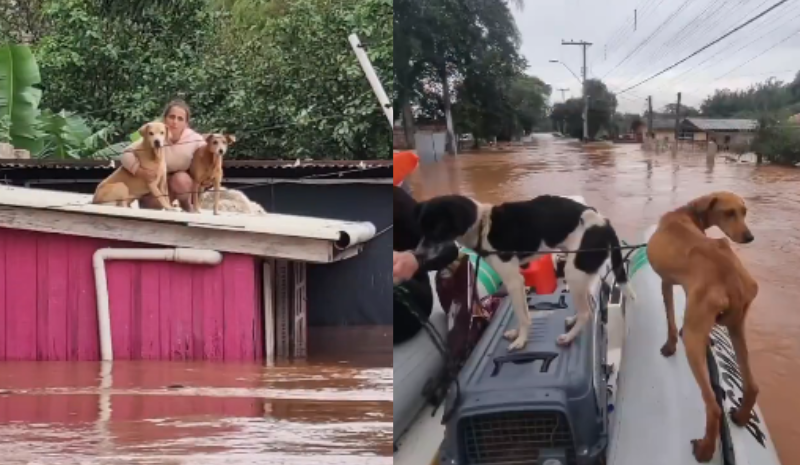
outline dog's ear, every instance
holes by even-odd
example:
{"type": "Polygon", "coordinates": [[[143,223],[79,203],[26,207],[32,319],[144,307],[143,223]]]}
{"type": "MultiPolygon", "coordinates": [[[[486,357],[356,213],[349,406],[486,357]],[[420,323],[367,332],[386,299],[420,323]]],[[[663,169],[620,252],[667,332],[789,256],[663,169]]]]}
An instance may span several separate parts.
{"type": "Polygon", "coordinates": [[[230,145],[236,142],[236,137],[232,134],[228,134],[225,136],[228,144],[230,145]]]}
{"type": "Polygon", "coordinates": [[[211,144],[215,135],[212,133],[209,134],[204,134],[204,138],[207,144],[211,144]]]}
{"type": "Polygon", "coordinates": [[[145,123],[144,125],[140,127],[138,131],[140,135],[140,136],[145,137],[149,126],[149,123],[145,123]]]}
{"type": "Polygon", "coordinates": [[[695,211],[699,213],[703,213],[710,212],[714,208],[718,201],[718,198],[714,195],[707,195],[695,200],[690,204],[695,211]]]}

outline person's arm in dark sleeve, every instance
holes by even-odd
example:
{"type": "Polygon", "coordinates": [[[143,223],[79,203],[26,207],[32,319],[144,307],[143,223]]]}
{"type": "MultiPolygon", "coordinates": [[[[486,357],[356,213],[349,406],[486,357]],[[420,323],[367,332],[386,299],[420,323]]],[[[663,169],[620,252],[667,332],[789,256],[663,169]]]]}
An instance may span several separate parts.
{"type": "MultiPolygon", "coordinates": [[[[414,217],[413,210],[417,203],[407,192],[398,187],[394,187],[394,251],[413,251],[421,240],[421,233],[414,217]]],[[[426,260],[421,256],[414,254],[419,264],[419,271],[437,271],[447,266],[458,258],[458,248],[454,242],[443,248],[434,258],[426,260]]]]}

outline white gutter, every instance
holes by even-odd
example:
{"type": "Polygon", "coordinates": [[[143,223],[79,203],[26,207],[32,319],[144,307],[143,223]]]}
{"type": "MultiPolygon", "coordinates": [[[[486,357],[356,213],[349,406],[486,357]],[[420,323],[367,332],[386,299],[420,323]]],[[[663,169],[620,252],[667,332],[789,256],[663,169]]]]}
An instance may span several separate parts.
{"type": "Polygon", "coordinates": [[[352,34],[348,36],[349,41],[362,68],[388,120],[390,127],[393,127],[393,110],[392,105],[388,98],[378,77],[356,34],[352,34]]]}
{"type": "Polygon", "coordinates": [[[133,260],[170,261],[191,264],[202,264],[215,265],[222,262],[222,253],[213,250],[181,248],[151,249],[104,248],[96,251],[93,256],[97,302],[97,307],[101,353],[101,360],[106,361],[113,361],[113,354],[108,287],[105,266],[105,260],[133,260]]]}

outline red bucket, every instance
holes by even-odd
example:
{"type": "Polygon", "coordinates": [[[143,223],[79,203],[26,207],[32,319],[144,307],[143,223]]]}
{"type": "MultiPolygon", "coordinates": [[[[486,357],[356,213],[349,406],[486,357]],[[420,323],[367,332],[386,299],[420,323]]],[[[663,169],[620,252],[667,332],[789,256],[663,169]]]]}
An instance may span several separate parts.
{"type": "Polygon", "coordinates": [[[557,279],[556,270],[552,258],[550,254],[545,254],[529,263],[526,268],[521,268],[520,271],[525,280],[525,285],[534,289],[535,294],[553,294],[557,288],[557,279]]]}

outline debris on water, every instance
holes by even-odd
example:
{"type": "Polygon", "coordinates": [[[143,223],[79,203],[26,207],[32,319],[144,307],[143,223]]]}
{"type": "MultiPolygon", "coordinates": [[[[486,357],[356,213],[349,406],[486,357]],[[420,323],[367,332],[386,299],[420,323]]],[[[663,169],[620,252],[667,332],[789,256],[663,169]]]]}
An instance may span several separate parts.
{"type": "Polygon", "coordinates": [[[186,387],[186,386],[179,384],[172,384],[167,386],[167,389],[182,389],[186,387]]]}

